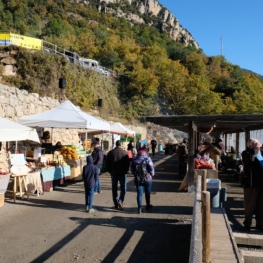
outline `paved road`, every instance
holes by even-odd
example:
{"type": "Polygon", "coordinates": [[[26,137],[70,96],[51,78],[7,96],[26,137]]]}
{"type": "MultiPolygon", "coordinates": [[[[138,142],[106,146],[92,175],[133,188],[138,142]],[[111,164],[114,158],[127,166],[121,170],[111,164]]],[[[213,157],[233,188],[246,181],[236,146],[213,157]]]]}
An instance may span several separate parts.
{"type": "Polygon", "coordinates": [[[176,171],[175,156],[158,153],[154,159],[156,170],[156,176],[154,177],[152,197],[153,210],[149,213],[137,214],[136,191],[131,174],[128,175],[128,189],[124,203],[125,212],[116,211],[112,209],[113,205],[111,194],[111,181],[107,173],[101,175],[102,193],[95,195],[94,207],[97,211],[93,214],[84,213],[84,191],[82,182],[73,183],[63,186],[52,192],[46,192],[42,196],[31,195],[29,201],[18,198],[16,205],[7,195],[5,207],[0,208],[0,226],[1,230],[0,241],[1,252],[0,257],[0,263],[57,262],[86,262],[91,263],[96,262],[111,263],[116,262],[143,263],[163,263],[176,262],[181,263],[188,262],[189,252],[193,198],[192,194],[176,192],[180,183],[176,171]]]}

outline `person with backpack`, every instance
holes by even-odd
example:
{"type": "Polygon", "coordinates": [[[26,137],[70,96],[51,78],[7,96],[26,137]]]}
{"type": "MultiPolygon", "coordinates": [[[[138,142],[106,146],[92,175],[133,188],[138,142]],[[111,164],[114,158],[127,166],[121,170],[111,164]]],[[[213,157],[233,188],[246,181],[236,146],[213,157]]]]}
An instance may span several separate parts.
{"type": "Polygon", "coordinates": [[[156,146],[157,148],[157,141],[154,139],[151,140],[151,141],[152,155],[154,159],[155,152],[156,146]]]}
{"type": "Polygon", "coordinates": [[[93,202],[94,192],[94,188],[98,179],[98,171],[97,167],[93,164],[93,160],[92,156],[87,156],[86,160],[87,164],[83,167],[82,177],[84,181],[85,193],[85,200],[86,212],[89,213],[94,213],[95,210],[92,208],[93,202]]]}
{"type": "Polygon", "coordinates": [[[94,163],[93,164],[97,167],[98,173],[98,181],[97,179],[95,187],[94,191],[96,195],[96,193],[101,193],[101,186],[100,179],[99,177],[103,162],[104,154],[103,156],[103,151],[102,151],[99,143],[96,139],[96,141],[92,142],[92,146],[94,149],[91,155],[93,158],[94,163]]]}
{"type": "Polygon", "coordinates": [[[153,163],[146,150],[144,149],[140,149],[137,154],[137,155],[133,160],[131,164],[131,171],[134,176],[134,181],[137,191],[137,196],[138,214],[142,214],[142,200],[143,192],[145,192],[146,207],[146,211],[149,211],[152,207],[152,205],[150,201],[150,195],[152,187],[152,176],[153,178],[155,172],[154,169],[153,163]]]}

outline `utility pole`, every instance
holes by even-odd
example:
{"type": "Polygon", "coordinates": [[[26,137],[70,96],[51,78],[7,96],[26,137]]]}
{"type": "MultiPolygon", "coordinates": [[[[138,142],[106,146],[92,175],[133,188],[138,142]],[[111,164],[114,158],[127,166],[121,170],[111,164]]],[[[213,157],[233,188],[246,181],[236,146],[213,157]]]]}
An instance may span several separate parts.
{"type": "Polygon", "coordinates": [[[223,56],[223,36],[220,37],[221,45],[221,56],[223,56]]]}

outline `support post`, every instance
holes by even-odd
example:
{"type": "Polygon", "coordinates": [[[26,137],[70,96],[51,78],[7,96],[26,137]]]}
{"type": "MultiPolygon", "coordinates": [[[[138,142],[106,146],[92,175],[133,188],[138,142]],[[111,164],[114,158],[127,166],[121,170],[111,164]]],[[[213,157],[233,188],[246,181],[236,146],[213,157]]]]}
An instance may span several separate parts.
{"type": "Polygon", "coordinates": [[[206,182],[207,174],[207,170],[205,169],[204,168],[203,172],[201,184],[201,191],[206,191],[207,187],[206,182]]]}
{"type": "Polygon", "coordinates": [[[202,262],[206,263],[210,263],[211,262],[210,249],[210,232],[211,228],[210,217],[210,192],[206,191],[203,191],[202,194],[202,241],[203,245],[202,256],[202,262]]]}

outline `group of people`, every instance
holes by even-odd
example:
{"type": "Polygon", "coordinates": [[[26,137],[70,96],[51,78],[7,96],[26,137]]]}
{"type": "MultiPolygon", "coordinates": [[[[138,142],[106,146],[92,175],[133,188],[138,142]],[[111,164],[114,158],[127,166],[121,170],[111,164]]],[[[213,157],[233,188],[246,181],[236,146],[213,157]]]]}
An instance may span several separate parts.
{"type": "MultiPolygon", "coordinates": [[[[123,211],[123,203],[127,189],[126,182],[126,178],[129,171],[130,170],[134,176],[134,181],[137,191],[137,198],[138,214],[142,213],[142,200],[143,192],[145,192],[146,208],[148,212],[152,207],[150,200],[150,196],[152,185],[152,178],[154,175],[154,168],[153,163],[149,155],[146,147],[141,146],[136,149],[131,142],[128,146],[128,150],[122,150],[122,142],[118,140],[114,149],[108,152],[105,163],[107,171],[108,171],[111,177],[112,187],[112,197],[115,209],[123,211]],[[143,179],[138,175],[144,172],[138,168],[142,168],[144,163],[145,175],[143,179]],[[129,159],[128,151],[132,151],[132,157],[129,159]],[[120,184],[120,194],[118,194],[118,184],[120,184]]],[[[84,180],[85,194],[85,201],[86,211],[93,214],[94,210],[92,207],[93,203],[94,192],[101,193],[101,188],[99,176],[103,160],[103,154],[98,141],[92,143],[94,150],[91,155],[87,157],[87,163],[83,168],[82,176],[84,180]]]]}

